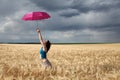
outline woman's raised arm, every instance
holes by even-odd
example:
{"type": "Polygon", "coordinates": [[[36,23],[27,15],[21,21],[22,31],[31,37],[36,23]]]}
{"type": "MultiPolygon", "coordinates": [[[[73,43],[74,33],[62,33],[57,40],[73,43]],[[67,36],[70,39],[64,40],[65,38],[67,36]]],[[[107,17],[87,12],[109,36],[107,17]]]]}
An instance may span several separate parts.
{"type": "Polygon", "coordinates": [[[36,29],[36,30],[38,34],[39,40],[44,50],[46,49],[46,46],[44,45],[44,41],[42,37],[42,35],[39,28],[36,29]]]}

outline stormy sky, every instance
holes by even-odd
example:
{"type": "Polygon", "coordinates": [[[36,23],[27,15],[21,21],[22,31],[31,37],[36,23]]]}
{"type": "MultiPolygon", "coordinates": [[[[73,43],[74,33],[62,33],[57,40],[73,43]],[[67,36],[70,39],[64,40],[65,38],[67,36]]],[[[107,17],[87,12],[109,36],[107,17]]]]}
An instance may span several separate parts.
{"type": "Polygon", "coordinates": [[[23,15],[29,12],[38,11],[43,11],[48,13],[51,17],[51,18],[46,20],[40,21],[38,23],[42,33],[44,39],[49,40],[54,43],[59,42],[57,43],[70,42],[77,42],[75,43],[82,42],[84,43],[89,42],[120,42],[120,0],[10,0],[0,0],[0,42],[39,42],[37,32],[36,34],[37,22],[35,21],[24,21],[21,19],[23,15]]]}

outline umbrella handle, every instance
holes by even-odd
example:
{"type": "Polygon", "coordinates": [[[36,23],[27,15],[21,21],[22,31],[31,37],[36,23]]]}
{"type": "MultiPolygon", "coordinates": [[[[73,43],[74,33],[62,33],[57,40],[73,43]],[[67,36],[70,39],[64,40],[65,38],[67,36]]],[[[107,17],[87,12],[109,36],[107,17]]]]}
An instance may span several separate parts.
{"type": "Polygon", "coordinates": [[[36,26],[38,27],[38,20],[37,22],[36,20],[37,24],[36,26]]]}

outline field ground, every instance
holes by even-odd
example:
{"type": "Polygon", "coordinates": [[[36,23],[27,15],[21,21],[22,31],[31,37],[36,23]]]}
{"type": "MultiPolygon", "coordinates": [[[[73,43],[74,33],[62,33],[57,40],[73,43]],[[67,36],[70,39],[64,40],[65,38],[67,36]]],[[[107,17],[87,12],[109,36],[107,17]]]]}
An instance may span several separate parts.
{"type": "Polygon", "coordinates": [[[53,68],[51,69],[43,69],[40,64],[41,62],[39,52],[39,50],[41,46],[40,44],[0,44],[0,80],[120,80],[120,44],[85,44],[59,45],[52,45],[50,50],[48,53],[48,58],[52,64],[53,68]]]}

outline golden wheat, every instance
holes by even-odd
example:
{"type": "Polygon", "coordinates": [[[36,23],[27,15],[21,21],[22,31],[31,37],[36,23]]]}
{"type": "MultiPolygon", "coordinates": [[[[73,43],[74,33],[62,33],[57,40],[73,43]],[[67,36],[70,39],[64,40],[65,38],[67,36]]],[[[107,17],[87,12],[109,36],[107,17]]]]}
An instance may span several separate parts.
{"type": "Polygon", "coordinates": [[[120,80],[120,44],[93,44],[65,45],[52,45],[52,46],[48,54],[48,58],[51,62],[53,67],[51,68],[53,69],[43,69],[40,64],[41,63],[40,59],[39,50],[41,46],[42,45],[36,44],[0,44],[0,80],[120,80]]]}

